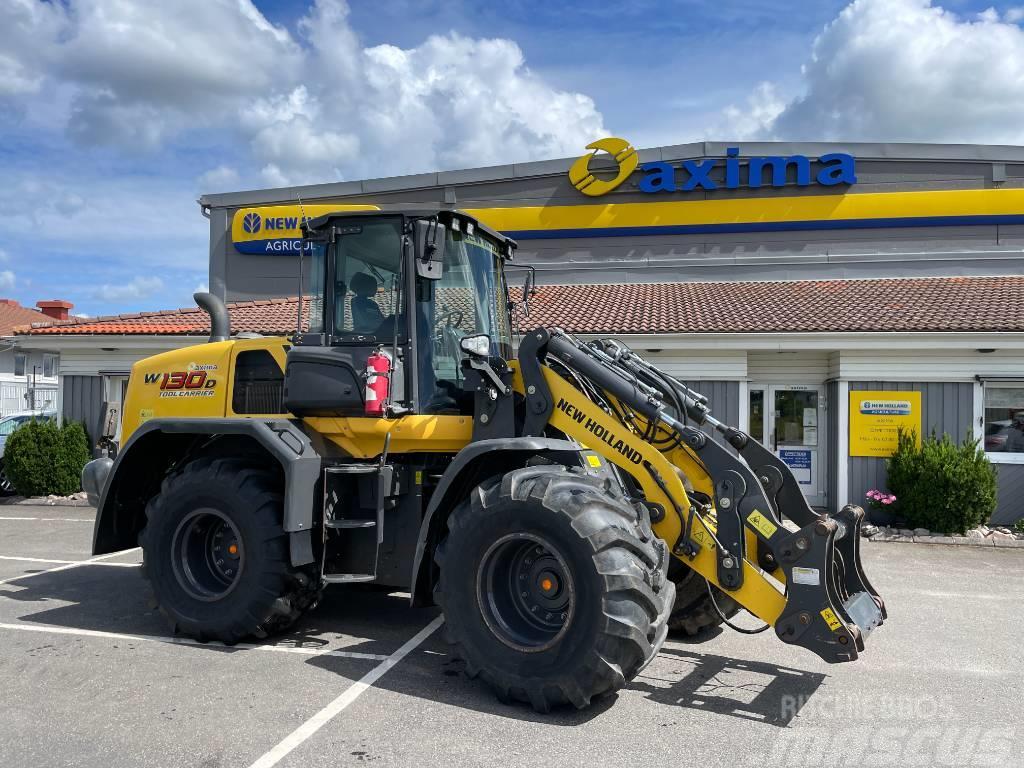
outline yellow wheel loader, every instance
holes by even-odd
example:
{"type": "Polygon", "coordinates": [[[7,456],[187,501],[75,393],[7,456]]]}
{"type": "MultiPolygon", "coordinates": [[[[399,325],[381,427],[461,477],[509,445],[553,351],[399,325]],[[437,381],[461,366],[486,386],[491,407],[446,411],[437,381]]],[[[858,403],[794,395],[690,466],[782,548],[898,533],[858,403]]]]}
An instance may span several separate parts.
{"type": "Polygon", "coordinates": [[[296,333],[290,337],[232,338],[224,304],[207,293],[195,297],[211,316],[210,342],[140,360],[133,368],[123,409],[122,446],[114,458],[95,459],[84,470],[83,485],[98,508],[93,551],[97,555],[140,545],[157,605],[176,630],[202,640],[234,642],[283,630],[314,605],[326,584],[367,582],[409,592],[413,605],[440,605],[453,652],[503,699],[525,701],[541,712],[563,703],[585,708],[593,698],[624,687],[655,656],[671,626],[693,634],[744,609],[772,627],[780,641],[807,649],[829,662],[853,661],[886,614],[883,602],[864,574],[858,550],[863,511],[850,505],[831,515],[811,510],[786,464],[741,431],[716,421],[704,399],[615,339],[584,341],[556,328],[538,328],[522,336],[514,357],[511,313],[531,296],[532,272],[526,272],[522,300],[513,302],[506,280],[516,244],[460,211],[360,211],[337,212],[305,222],[296,333]]]}

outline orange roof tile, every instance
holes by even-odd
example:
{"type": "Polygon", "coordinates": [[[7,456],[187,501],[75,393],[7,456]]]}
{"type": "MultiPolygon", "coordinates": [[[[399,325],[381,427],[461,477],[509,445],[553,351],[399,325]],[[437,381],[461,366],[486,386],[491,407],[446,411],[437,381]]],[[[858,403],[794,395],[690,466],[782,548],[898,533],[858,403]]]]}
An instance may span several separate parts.
{"type": "MultiPolygon", "coordinates": [[[[579,333],[724,333],[853,332],[1024,332],[1024,276],[960,277],[798,281],[556,285],[541,286],[530,304],[531,318],[518,318],[523,330],[546,324],[579,333]]],[[[204,335],[209,332],[209,318],[196,308],[76,320],[17,330],[21,333],[75,335],[122,335],[127,334],[204,335]]],[[[296,298],[234,302],[228,305],[233,331],[284,335],[296,329],[296,298]]]]}
{"type": "Polygon", "coordinates": [[[10,299],[0,299],[0,336],[11,336],[16,328],[27,324],[52,322],[51,318],[36,310],[21,306],[17,301],[10,299]]]}

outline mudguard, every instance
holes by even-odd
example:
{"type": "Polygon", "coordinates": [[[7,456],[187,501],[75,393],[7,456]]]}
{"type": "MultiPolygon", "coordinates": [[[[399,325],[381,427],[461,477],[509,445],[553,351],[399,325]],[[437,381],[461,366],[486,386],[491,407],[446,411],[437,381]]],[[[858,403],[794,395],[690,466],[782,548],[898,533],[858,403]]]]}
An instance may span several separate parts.
{"type": "Polygon", "coordinates": [[[153,419],[144,423],[136,430],[111,465],[109,459],[98,459],[86,465],[82,478],[91,500],[98,495],[97,512],[94,530],[93,555],[104,554],[137,545],[133,538],[138,529],[138,519],[143,513],[145,506],[123,500],[117,492],[124,485],[137,479],[131,475],[153,460],[153,448],[165,439],[226,435],[246,436],[254,440],[281,464],[286,480],[283,528],[290,533],[290,547],[293,566],[313,562],[311,535],[316,485],[320,474],[323,448],[318,450],[313,441],[295,422],[287,419],[203,419],[153,419]]]}
{"type": "Polygon", "coordinates": [[[442,476],[425,511],[418,538],[413,565],[410,589],[411,601],[414,606],[429,605],[432,600],[431,568],[433,548],[439,541],[448,512],[465,498],[466,494],[482,480],[497,473],[504,473],[514,464],[516,468],[524,466],[527,459],[537,456],[545,456],[553,461],[571,466],[583,466],[583,448],[571,441],[540,437],[519,437],[483,440],[471,443],[456,455],[442,476]],[[481,464],[485,460],[489,466],[485,469],[481,464]],[[500,452],[503,456],[494,456],[495,452],[500,452]]]}

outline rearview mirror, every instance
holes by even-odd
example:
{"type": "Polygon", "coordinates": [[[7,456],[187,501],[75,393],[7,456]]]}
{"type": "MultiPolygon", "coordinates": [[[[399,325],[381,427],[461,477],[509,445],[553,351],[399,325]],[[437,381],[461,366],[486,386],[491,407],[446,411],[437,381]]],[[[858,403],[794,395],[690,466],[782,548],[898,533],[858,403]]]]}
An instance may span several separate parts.
{"type": "Polygon", "coordinates": [[[417,276],[431,280],[439,280],[442,276],[446,240],[446,226],[435,219],[416,219],[414,226],[414,243],[416,270],[417,276]]]}
{"type": "Polygon", "coordinates": [[[488,357],[491,347],[491,340],[488,334],[476,334],[478,335],[467,336],[462,338],[459,343],[462,351],[472,356],[481,357],[488,357]]]}
{"type": "Polygon", "coordinates": [[[529,301],[530,297],[536,294],[535,279],[535,272],[531,268],[527,273],[523,286],[522,303],[525,315],[528,319],[530,315],[529,306],[529,301]]]}

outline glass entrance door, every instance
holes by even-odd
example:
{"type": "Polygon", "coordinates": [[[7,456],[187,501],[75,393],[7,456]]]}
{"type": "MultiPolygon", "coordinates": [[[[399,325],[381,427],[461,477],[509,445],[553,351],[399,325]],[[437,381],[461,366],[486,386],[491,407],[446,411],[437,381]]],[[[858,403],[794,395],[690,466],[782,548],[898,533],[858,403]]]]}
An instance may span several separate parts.
{"type": "Polygon", "coordinates": [[[814,506],[825,506],[824,475],[822,464],[824,440],[821,431],[824,425],[823,410],[823,388],[819,386],[785,385],[758,385],[750,384],[750,434],[775,453],[791,470],[810,504],[814,506]]]}

